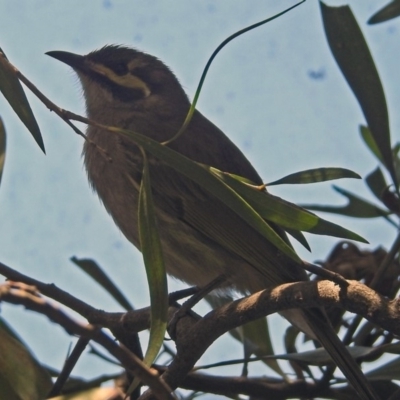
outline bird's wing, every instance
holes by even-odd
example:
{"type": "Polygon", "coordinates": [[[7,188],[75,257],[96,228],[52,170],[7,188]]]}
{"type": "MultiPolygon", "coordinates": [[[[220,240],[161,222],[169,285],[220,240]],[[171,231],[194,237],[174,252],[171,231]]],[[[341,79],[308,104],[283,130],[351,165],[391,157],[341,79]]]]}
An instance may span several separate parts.
{"type": "MultiPolygon", "coordinates": [[[[202,234],[225,250],[238,256],[244,261],[243,266],[247,271],[238,279],[248,280],[244,283],[249,291],[253,292],[271,286],[294,281],[299,281],[307,279],[304,270],[292,260],[277,249],[250,226],[240,217],[219,200],[183,176],[177,177],[176,172],[167,168],[161,168],[154,172],[155,182],[153,182],[154,191],[161,196],[172,196],[175,200],[180,199],[179,212],[179,220],[202,234]],[[173,181],[173,189],[167,182],[173,181]]],[[[362,399],[369,400],[377,400],[377,396],[356,362],[351,356],[319,309],[312,310],[298,310],[295,323],[301,326],[305,323],[326,350],[356,390],[362,399]]],[[[240,282],[235,282],[240,289],[240,282]]]]}

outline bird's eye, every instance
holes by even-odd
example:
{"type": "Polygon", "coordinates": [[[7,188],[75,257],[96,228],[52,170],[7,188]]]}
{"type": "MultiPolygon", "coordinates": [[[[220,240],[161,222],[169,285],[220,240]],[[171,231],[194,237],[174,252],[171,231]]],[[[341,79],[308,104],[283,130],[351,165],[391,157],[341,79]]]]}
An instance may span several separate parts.
{"type": "Polygon", "coordinates": [[[126,64],[124,63],[117,63],[119,64],[114,64],[112,67],[113,71],[118,75],[124,75],[128,73],[128,68],[126,64]]]}

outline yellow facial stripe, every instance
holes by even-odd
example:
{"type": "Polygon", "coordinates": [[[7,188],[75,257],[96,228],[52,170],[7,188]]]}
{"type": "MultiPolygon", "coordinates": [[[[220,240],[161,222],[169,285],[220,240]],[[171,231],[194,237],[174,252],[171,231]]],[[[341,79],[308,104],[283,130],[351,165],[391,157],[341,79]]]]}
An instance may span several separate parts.
{"type": "Polygon", "coordinates": [[[142,91],[145,97],[148,97],[151,93],[149,88],[144,81],[134,75],[129,73],[125,75],[118,75],[113,71],[109,68],[103,65],[94,63],[89,63],[88,67],[89,66],[93,71],[106,77],[111,81],[117,84],[122,87],[137,89],[142,91]]]}

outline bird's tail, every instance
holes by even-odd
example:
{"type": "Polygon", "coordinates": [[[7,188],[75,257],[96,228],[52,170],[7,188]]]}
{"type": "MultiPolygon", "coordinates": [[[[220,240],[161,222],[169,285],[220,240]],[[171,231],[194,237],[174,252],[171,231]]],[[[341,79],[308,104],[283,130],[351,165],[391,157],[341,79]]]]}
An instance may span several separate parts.
{"type": "Polygon", "coordinates": [[[338,366],[349,382],[357,392],[361,399],[366,400],[378,400],[380,399],[373,389],[370,383],[362,372],[360,367],[348,351],[336,334],[333,329],[327,321],[314,314],[313,310],[303,312],[305,320],[322,346],[323,346],[337,366],[338,366]]]}

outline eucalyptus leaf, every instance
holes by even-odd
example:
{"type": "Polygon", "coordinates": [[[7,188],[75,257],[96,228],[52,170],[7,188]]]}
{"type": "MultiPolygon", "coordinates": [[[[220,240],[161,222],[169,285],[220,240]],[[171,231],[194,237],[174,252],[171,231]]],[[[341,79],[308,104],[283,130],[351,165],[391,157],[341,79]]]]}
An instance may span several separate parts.
{"type": "MultiPolygon", "coordinates": [[[[264,317],[229,331],[230,335],[238,341],[242,343],[245,349],[245,355],[250,356],[253,354],[260,358],[269,355],[273,355],[274,353],[269,331],[268,318],[264,317]]],[[[218,296],[211,294],[206,296],[206,299],[212,307],[214,309],[218,308],[235,300],[231,294],[218,295],[218,296]]],[[[281,376],[286,377],[276,360],[270,359],[264,359],[266,360],[261,360],[273,370],[281,376]]]]}
{"type": "Polygon", "coordinates": [[[4,125],[2,120],[0,117],[0,183],[1,181],[4,168],[6,153],[6,133],[4,125]]]}
{"type": "Polygon", "coordinates": [[[270,183],[266,184],[266,186],[270,186],[282,184],[304,184],[321,182],[345,178],[351,178],[362,179],[359,175],[352,171],[347,169],[341,168],[316,168],[302,171],[288,175],[280,179],[270,183]]]}
{"type": "Polygon", "coordinates": [[[360,133],[362,138],[367,146],[370,150],[381,163],[384,164],[383,156],[382,155],[378,147],[370,130],[367,126],[360,125],[360,133]]]}
{"type": "Polygon", "coordinates": [[[399,16],[400,16],[400,0],[393,0],[377,12],[369,19],[367,23],[373,25],[371,24],[376,24],[390,20],[399,16]]]}
{"type": "MultiPolygon", "coordinates": [[[[298,353],[298,351],[296,345],[296,341],[298,337],[301,332],[298,328],[292,325],[289,325],[286,330],[283,338],[286,351],[287,354],[294,353],[298,353]]],[[[310,376],[312,376],[313,375],[310,369],[310,366],[304,363],[301,363],[297,365],[310,376]]],[[[305,334],[304,339],[308,338],[305,334]]]]}
{"type": "Polygon", "coordinates": [[[368,175],[365,179],[368,186],[372,192],[376,197],[378,199],[382,202],[382,195],[386,189],[387,189],[388,185],[385,180],[384,176],[380,168],[378,167],[368,175]]]}
{"type": "Polygon", "coordinates": [[[391,175],[393,182],[397,184],[393,163],[390,139],[389,118],[384,91],[370,51],[351,9],[347,6],[337,7],[330,7],[320,2],[323,23],[328,43],[334,57],[346,80],[353,92],[362,110],[375,142],[382,156],[383,162],[391,175]]]}
{"type": "Polygon", "coordinates": [[[220,171],[214,168],[210,168],[211,171],[239,194],[264,218],[269,221],[273,222],[286,229],[293,230],[309,232],[315,234],[332,236],[365,242],[367,241],[355,233],[321,218],[307,210],[294,204],[272,195],[265,190],[261,190],[257,187],[244,184],[229,174],[220,171]]]}
{"type": "Polygon", "coordinates": [[[285,228],[286,233],[287,233],[300,243],[304,247],[309,251],[311,252],[311,248],[305,237],[301,231],[296,230],[288,228],[285,228]]]}
{"type": "Polygon", "coordinates": [[[27,347],[17,338],[15,334],[10,334],[11,329],[4,320],[0,318],[0,398],[10,400],[43,400],[49,392],[52,386],[51,377],[32,355],[27,347]]]}
{"type": "Polygon", "coordinates": [[[149,344],[144,359],[146,365],[151,365],[157,356],[163,342],[167,326],[168,294],[167,282],[162,249],[158,229],[151,188],[149,167],[147,157],[143,151],[143,171],[141,184],[139,194],[139,230],[140,244],[145,266],[150,293],[151,305],[151,323],[149,344]]]}
{"type": "Polygon", "coordinates": [[[400,176],[400,159],[399,155],[400,149],[400,143],[396,143],[396,144],[393,149],[393,153],[395,168],[396,174],[399,178],[400,176]]]}
{"type": "MultiPolygon", "coordinates": [[[[149,165],[146,153],[141,149],[143,157],[143,170],[141,183],[139,191],[139,203],[138,216],[140,247],[142,254],[146,271],[150,295],[150,310],[151,318],[149,343],[143,361],[146,366],[151,366],[158,354],[162,346],[167,326],[168,298],[168,291],[166,273],[160,237],[158,229],[151,188],[149,165]]],[[[136,376],[126,392],[129,396],[141,382],[136,376]]]]}
{"type": "Polygon", "coordinates": [[[219,52],[230,42],[239,36],[256,28],[276,19],[295,8],[301,4],[305,2],[305,0],[301,0],[300,2],[273,16],[251,25],[236,32],[224,40],[220,44],[214,51],[207,62],[205,67],[203,71],[190,108],[188,113],[183,124],[177,133],[171,139],[163,144],[168,144],[175,140],[183,133],[190,122],[192,118],[195,111],[197,102],[199,97],[208,72],[210,68],[213,61],[219,52]]]}
{"type": "Polygon", "coordinates": [[[344,206],[330,206],[326,205],[306,204],[301,205],[307,209],[315,211],[326,212],[359,218],[369,218],[386,217],[391,214],[391,212],[380,208],[373,204],[363,199],[344,189],[340,188],[336,186],[333,186],[334,190],[346,197],[348,200],[348,204],[344,206]]]}
{"type": "Polygon", "coordinates": [[[36,142],[44,153],[45,153],[44,145],[40,130],[30,106],[23,89],[16,75],[15,71],[7,59],[3,51],[0,48],[0,90],[3,94],[20,119],[25,125],[30,132],[36,142]]]}
{"type": "Polygon", "coordinates": [[[266,223],[263,219],[243,198],[227,185],[212,172],[211,167],[195,162],[175,151],[145,136],[135,132],[113,127],[103,127],[111,131],[129,137],[151,154],[195,182],[214,195],[241,217],[245,221],[285,254],[297,262],[301,262],[301,260],[294,250],[277,234],[275,230],[266,223]]]}
{"type": "MultiPolygon", "coordinates": [[[[264,317],[241,326],[243,337],[243,342],[246,357],[254,354],[258,357],[263,357],[275,354],[274,353],[273,346],[271,341],[267,318],[264,317]]],[[[286,376],[275,359],[263,359],[262,361],[277,373],[283,377],[286,376]]]]}
{"type": "Polygon", "coordinates": [[[105,289],[126,311],[133,310],[133,307],[119,289],[112,281],[109,277],[95,261],[91,259],[79,259],[76,257],[71,257],[71,261],[80,268],[91,277],[105,289]]]}

